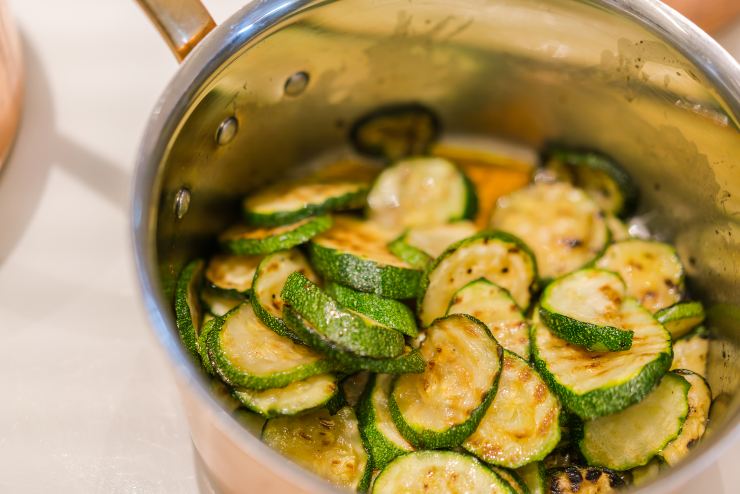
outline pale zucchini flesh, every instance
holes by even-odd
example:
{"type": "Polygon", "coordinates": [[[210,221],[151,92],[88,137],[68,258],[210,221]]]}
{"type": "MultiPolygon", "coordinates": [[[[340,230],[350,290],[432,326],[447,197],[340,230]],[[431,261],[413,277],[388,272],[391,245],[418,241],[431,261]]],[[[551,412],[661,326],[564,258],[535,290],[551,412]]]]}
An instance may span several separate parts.
{"type": "Polygon", "coordinates": [[[531,462],[541,460],[554,449],[560,440],[560,425],[559,421],[560,407],[558,399],[548,388],[546,383],[527,362],[509,351],[505,351],[500,379],[496,396],[474,433],[466,439],[462,446],[468,451],[487,463],[508,468],[519,468],[531,462]]]}
{"type": "Polygon", "coordinates": [[[477,200],[468,180],[455,164],[445,159],[436,157],[416,157],[399,161],[384,170],[377,178],[367,197],[369,218],[386,228],[397,229],[438,225],[460,219],[471,218],[475,213],[477,200]]]}
{"type": "Polygon", "coordinates": [[[686,379],[674,373],[667,373],[656,388],[649,393],[643,400],[617,413],[585,422],[583,426],[583,436],[579,443],[580,450],[589,464],[621,471],[644,465],[660,452],[667,444],[678,436],[686,419],[689,409],[687,396],[690,386],[686,379]]]}
{"type": "Polygon", "coordinates": [[[337,486],[357,490],[361,492],[367,488],[372,470],[369,458],[363,445],[354,411],[351,407],[344,407],[333,416],[324,408],[301,416],[273,418],[267,421],[262,431],[262,440],[268,445],[299,465],[337,486]]]}
{"type": "Polygon", "coordinates": [[[219,317],[223,316],[249,298],[251,292],[245,295],[238,297],[234,297],[212,289],[209,287],[205,287],[200,294],[200,299],[207,311],[214,316],[219,317]]]}
{"type": "Polygon", "coordinates": [[[250,303],[244,303],[227,314],[220,330],[210,332],[207,340],[208,354],[217,372],[224,381],[235,387],[261,390],[286,386],[291,383],[333,370],[334,364],[310,348],[279,335],[264,325],[255,314],[250,303]]]}
{"type": "Polygon", "coordinates": [[[452,223],[423,227],[410,228],[401,236],[388,245],[389,250],[396,256],[413,265],[423,269],[451,245],[456,242],[476,234],[478,230],[474,223],[467,221],[457,221],[452,223]]]}
{"type": "Polygon", "coordinates": [[[361,207],[364,202],[369,186],[368,180],[334,180],[324,181],[310,180],[308,181],[283,183],[264,189],[256,194],[251,195],[244,200],[243,207],[245,218],[250,225],[272,227],[293,223],[312,216],[322,215],[332,211],[353,209],[361,207]]]}
{"type": "Polygon", "coordinates": [[[609,242],[609,232],[600,209],[583,191],[565,183],[538,183],[499,198],[491,219],[491,227],[508,232],[520,238],[530,246],[536,258],[540,276],[544,278],[554,278],[575,270],[594,260],[603,250],[609,242]]]}
{"type": "Polygon", "coordinates": [[[534,258],[528,248],[519,239],[503,232],[485,232],[463,240],[449,247],[425,272],[421,282],[420,297],[418,303],[419,317],[423,326],[429,325],[433,320],[444,315],[455,293],[470,282],[483,277],[507,290],[520,308],[524,309],[529,305],[532,287],[537,277],[537,268],[534,258]]]}
{"type": "Polygon", "coordinates": [[[390,392],[393,376],[386,374],[378,374],[370,377],[367,390],[358,406],[357,412],[360,425],[360,431],[372,459],[374,468],[381,469],[396,457],[415,449],[405,440],[396,427],[392,419],[388,406],[388,397],[390,392]]]}
{"type": "Polygon", "coordinates": [[[640,400],[650,392],[670,366],[672,355],[670,334],[652,316],[633,299],[627,299],[622,306],[622,324],[625,329],[633,331],[632,347],[628,350],[615,352],[593,352],[559,338],[540,321],[536,313],[532,325],[531,341],[534,366],[558,395],[566,408],[582,418],[589,419],[617,412],[640,400]]]}
{"type": "Polygon", "coordinates": [[[341,385],[342,392],[348,405],[355,407],[358,403],[365,390],[366,387],[372,374],[367,371],[361,371],[350,375],[343,379],[341,385]]]}
{"type": "Polygon", "coordinates": [[[235,255],[262,255],[291,248],[306,242],[315,236],[329,229],[332,225],[332,218],[327,215],[305,218],[289,224],[271,227],[236,225],[226,230],[220,235],[219,240],[224,249],[235,255]]]}
{"type": "Polygon", "coordinates": [[[314,376],[307,379],[295,382],[281,388],[274,388],[263,390],[235,389],[234,394],[235,398],[244,406],[266,418],[285,415],[295,415],[324,406],[335,397],[339,388],[336,376],[327,373],[314,376]]]}
{"type": "Polygon", "coordinates": [[[656,319],[670,332],[675,341],[688,333],[694,328],[703,322],[705,318],[705,314],[702,302],[694,301],[689,302],[680,302],[660,310],[655,315],[656,319]]]}
{"type": "Polygon", "coordinates": [[[544,323],[559,337],[594,351],[610,351],[627,350],[631,347],[633,332],[624,329],[622,305],[625,299],[625,285],[616,273],[595,269],[582,269],[559,278],[548,285],[541,298],[539,313],[544,323]]]}
{"type": "Polygon", "coordinates": [[[394,383],[389,402],[392,417],[401,434],[415,447],[426,448],[454,447],[460,444],[474,431],[495,395],[502,365],[502,350],[483,323],[467,315],[451,315],[434,322],[426,331],[426,336],[419,350],[426,363],[424,373],[400,375],[394,383]]]}
{"type": "Polygon", "coordinates": [[[279,251],[264,257],[256,270],[251,301],[257,315],[263,323],[280,335],[295,338],[293,334],[282,319],[282,311],[284,303],[281,294],[282,289],[289,275],[296,271],[315,283],[320,281],[305,257],[299,250],[294,248],[286,251],[279,251]]]}
{"type": "Polygon", "coordinates": [[[332,228],[312,239],[309,245],[310,258],[313,266],[323,277],[359,291],[374,293],[388,298],[401,299],[416,297],[422,271],[397,257],[388,250],[388,244],[393,238],[392,234],[374,223],[346,216],[337,216],[332,228]]]}
{"type": "Polygon", "coordinates": [[[709,340],[705,332],[703,327],[700,327],[675,342],[673,346],[673,358],[671,370],[680,369],[686,369],[705,377],[707,373],[707,361],[709,350],[709,340]]]}
{"type": "Polygon", "coordinates": [[[652,312],[668,307],[680,301],[683,291],[684,269],[673,247],[664,243],[638,239],[632,239],[611,244],[596,262],[597,267],[618,273],[625,282],[628,295],[637,298],[643,306],[652,312]]]}
{"type": "Polygon", "coordinates": [[[548,493],[547,476],[543,462],[533,462],[517,469],[516,472],[526,486],[529,493],[532,494],[544,494],[548,493]]]}
{"type": "Polygon", "coordinates": [[[515,353],[525,359],[529,359],[529,324],[514,301],[506,290],[485,279],[478,279],[466,285],[455,293],[450,302],[447,314],[468,314],[478,319],[485,324],[502,347],[515,353]]]}
{"type": "Polygon", "coordinates": [[[680,369],[673,371],[688,381],[690,385],[687,397],[688,401],[688,414],[679,435],[664,447],[660,454],[663,460],[670,466],[674,466],[689,454],[690,450],[699,442],[705,432],[709,416],[709,411],[712,400],[712,395],[709,386],[703,377],[688,370],[680,369]]]}
{"type": "Polygon", "coordinates": [[[570,466],[565,468],[555,470],[550,473],[550,479],[548,489],[548,494],[605,494],[616,493],[627,485],[624,477],[617,473],[605,468],[589,467],[570,466]]]}
{"type": "Polygon", "coordinates": [[[420,451],[404,455],[396,459],[387,466],[376,479],[373,486],[372,494],[395,494],[399,493],[412,494],[442,493],[446,492],[459,493],[514,494],[510,486],[500,477],[473,457],[463,454],[450,451],[420,451]]]}
{"type": "Polygon", "coordinates": [[[234,292],[242,295],[248,293],[251,288],[255,273],[262,258],[261,256],[239,256],[227,254],[219,254],[214,256],[209,261],[205,273],[205,278],[212,287],[227,292],[234,292]]]}

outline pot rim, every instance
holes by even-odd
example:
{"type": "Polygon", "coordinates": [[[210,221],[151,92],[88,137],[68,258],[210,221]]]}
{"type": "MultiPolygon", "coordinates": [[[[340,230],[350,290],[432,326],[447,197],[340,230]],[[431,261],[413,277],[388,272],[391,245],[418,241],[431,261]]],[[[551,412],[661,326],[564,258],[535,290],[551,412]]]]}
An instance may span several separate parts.
{"type": "MultiPolygon", "coordinates": [[[[313,491],[340,491],[333,488],[322,479],[300,468],[267,446],[241,426],[210,393],[209,379],[193,365],[191,356],[179,341],[170,306],[162,293],[156,256],[156,212],[152,206],[159,200],[153,195],[160,187],[162,178],[158,166],[167,150],[167,142],[160,136],[170,136],[204,84],[216,70],[243,46],[259,37],[264,31],[311,6],[322,3],[328,0],[267,0],[251,2],[240,9],[205,37],[186,58],[158,100],[147,123],[136,160],[131,212],[133,249],[139,285],[152,329],[174,368],[178,383],[188,389],[207,409],[215,425],[256,460],[293,483],[313,491]]],[[[631,19],[664,40],[700,68],[728,106],[736,121],[740,118],[740,64],[712,38],[679,13],[657,0],[572,0],[577,2],[600,6],[631,19]]],[[[647,494],[671,491],[708,467],[726,447],[740,438],[740,413],[735,413],[715,439],[699,446],[696,452],[666,475],[642,488],[640,492],[647,494]]]]}

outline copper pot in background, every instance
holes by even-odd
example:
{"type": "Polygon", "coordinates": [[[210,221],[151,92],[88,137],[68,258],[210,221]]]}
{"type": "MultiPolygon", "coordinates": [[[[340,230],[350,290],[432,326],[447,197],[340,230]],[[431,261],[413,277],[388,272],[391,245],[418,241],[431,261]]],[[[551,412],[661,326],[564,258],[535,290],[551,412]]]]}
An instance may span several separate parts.
{"type": "Polygon", "coordinates": [[[1,167],[8,155],[16,133],[21,110],[23,79],[23,71],[20,42],[15,27],[5,0],[0,0],[0,165],[1,167]]]}
{"type": "Polygon", "coordinates": [[[447,132],[498,136],[536,149],[552,139],[601,149],[623,163],[641,187],[644,218],[653,233],[674,243],[690,277],[693,293],[707,303],[710,324],[717,337],[711,341],[708,377],[716,398],[709,434],[686,460],[640,490],[641,494],[670,493],[713,462],[725,446],[740,437],[740,173],[740,65],[702,30],[657,0],[262,0],[252,2],[216,28],[199,0],[140,0],[183,63],[154,110],[139,151],[132,209],[134,247],[141,288],[154,330],[165,351],[183,397],[197,456],[218,492],[334,492],[328,484],[293,465],[259,440],[260,422],[253,415],[234,412],[182,346],[173,320],[172,290],[175,277],[186,260],[206,254],[216,234],[237,218],[240,199],[266,183],[279,181],[295,167],[325,151],[346,145],[348,128],[356,118],[381,105],[411,100],[437,111],[447,132]],[[291,83],[301,73],[304,82],[296,92],[291,83]]]}

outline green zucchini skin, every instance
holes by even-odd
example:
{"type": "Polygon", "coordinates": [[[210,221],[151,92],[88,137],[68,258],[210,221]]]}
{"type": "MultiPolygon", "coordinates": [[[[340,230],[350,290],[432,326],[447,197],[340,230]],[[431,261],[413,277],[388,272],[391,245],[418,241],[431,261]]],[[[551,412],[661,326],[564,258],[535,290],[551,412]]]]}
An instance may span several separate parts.
{"type": "Polygon", "coordinates": [[[405,233],[388,244],[388,248],[390,252],[411,266],[420,270],[425,270],[433,260],[433,258],[422,250],[416,247],[411,245],[406,242],[405,233]]]}
{"type": "MultiPolygon", "coordinates": [[[[331,216],[326,215],[307,218],[291,224],[277,227],[271,232],[267,230],[262,237],[250,237],[250,229],[237,228],[228,230],[221,235],[220,242],[223,248],[232,254],[241,255],[250,255],[269,254],[281,250],[285,250],[304,243],[332,226],[332,220],[331,216]]],[[[255,232],[259,230],[251,230],[255,232]]]]}
{"type": "Polygon", "coordinates": [[[525,310],[528,306],[538,278],[536,261],[533,253],[525,243],[513,235],[502,231],[491,231],[480,233],[454,243],[424,271],[418,291],[417,308],[422,325],[427,325],[446,312],[447,306],[455,292],[472,281],[482,277],[508,290],[521,309],[525,310]],[[436,289],[431,282],[436,270],[442,266],[457,252],[478,244],[486,245],[490,242],[499,242],[510,246],[509,251],[516,251],[516,254],[522,253],[527,262],[527,283],[523,290],[517,291],[492,274],[483,272],[479,273],[472,270],[468,273],[457,273],[460,277],[459,285],[447,289],[449,296],[439,308],[430,308],[425,312],[424,304],[430,289],[436,289]]]}
{"type": "Polygon", "coordinates": [[[539,316],[552,332],[561,338],[571,343],[582,346],[592,351],[619,351],[628,350],[631,346],[634,332],[605,324],[599,324],[568,315],[562,304],[562,296],[574,298],[598,314],[594,317],[605,318],[604,312],[618,310],[624,297],[624,284],[614,273],[593,269],[583,269],[568,274],[551,282],[545,289],[540,299],[539,316]],[[600,305],[608,300],[606,308],[601,309],[600,305]],[[584,290],[584,286],[587,291],[597,293],[577,293],[584,290]],[[612,285],[616,282],[619,289],[615,290],[612,285]],[[603,290],[608,290],[606,296],[603,290]]]}
{"type": "Polygon", "coordinates": [[[216,375],[216,371],[210,359],[207,349],[207,343],[209,334],[214,331],[219,331],[224,321],[224,317],[215,317],[204,323],[198,338],[198,351],[201,358],[201,361],[204,368],[209,375],[216,375]]]}
{"type": "MultiPolygon", "coordinates": [[[[588,149],[569,148],[562,146],[549,146],[543,154],[543,164],[551,160],[556,160],[574,169],[581,168],[586,168],[603,173],[613,181],[622,198],[617,198],[617,205],[609,212],[623,218],[632,214],[637,206],[639,198],[639,190],[635,182],[622,166],[609,156],[594,150],[588,149]]],[[[575,185],[584,187],[588,190],[587,185],[576,180],[575,185]]],[[[605,201],[596,201],[603,206],[605,201]]]]}
{"type": "Polygon", "coordinates": [[[359,356],[340,347],[328,340],[297,312],[291,306],[286,306],[284,310],[284,319],[289,328],[307,345],[326,355],[332,360],[338,363],[341,371],[350,373],[362,370],[366,370],[377,373],[392,374],[419,373],[424,371],[426,363],[417,350],[412,350],[394,358],[372,358],[359,356]]]}
{"type": "Polygon", "coordinates": [[[432,110],[423,104],[415,102],[410,102],[390,105],[379,108],[363,115],[355,121],[351,128],[349,136],[351,143],[359,153],[376,158],[381,158],[392,161],[410,156],[426,154],[433,144],[439,137],[441,130],[440,120],[432,110]]]}
{"type": "MultiPolygon", "coordinates": [[[[221,337],[228,325],[233,319],[242,315],[242,311],[253,311],[252,306],[247,302],[230,311],[223,319],[223,323],[210,331],[206,337],[206,347],[209,358],[216,372],[224,382],[236,388],[243,388],[259,390],[284,387],[296,381],[303,380],[316,375],[332,371],[337,369],[337,365],[330,360],[319,356],[306,358],[309,362],[292,367],[263,374],[256,374],[245,369],[239,368],[229,357],[223,346],[221,337]]],[[[306,348],[288,339],[277,335],[265,326],[258,327],[263,323],[255,316],[248,322],[257,326],[254,330],[260,332],[269,331],[274,342],[284,338],[283,350],[304,353],[306,348]]],[[[249,317],[248,313],[245,317],[249,317]]]]}
{"type": "Polygon", "coordinates": [[[197,259],[188,263],[181,272],[176,283],[175,294],[175,308],[176,324],[181,340],[185,347],[196,360],[200,361],[200,355],[198,343],[198,338],[202,317],[202,310],[200,306],[199,295],[203,281],[203,273],[205,264],[202,259],[197,259]]]}
{"type": "Polygon", "coordinates": [[[697,301],[692,301],[688,302],[680,302],[671,306],[662,309],[655,313],[656,318],[671,334],[673,339],[676,340],[687,334],[694,328],[703,322],[705,318],[704,308],[701,302],[697,301]]]}
{"type": "Polygon", "coordinates": [[[336,411],[342,406],[337,406],[333,403],[341,403],[338,379],[330,374],[321,374],[301,381],[297,381],[285,387],[258,391],[245,389],[234,389],[233,395],[243,406],[267,419],[279,416],[299,415],[323,407],[336,411]],[[268,394],[272,396],[272,401],[262,402],[268,394]],[[302,398],[305,402],[296,407],[296,400],[302,398]],[[313,400],[305,400],[305,396],[314,393],[313,400]]]}
{"type": "Polygon", "coordinates": [[[689,411],[687,396],[690,388],[688,381],[676,373],[667,373],[656,388],[640,402],[613,415],[598,418],[584,423],[582,436],[578,444],[582,454],[590,465],[599,466],[621,471],[645,465],[669,443],[679,435],[689,411]],[[682,400],[680,407],[671,406],[678,400],[682,400]],[[667,399],[671,405],[667,410],[663,404],[667,399]],[[663,422],[666,418],[674,422],[668,424],[663,422]],[[613,434],[615,427],[619,429],[618,435],[613,434]]]}
{"type": "Polygon", "coordinates": [[[516,471],[507,469],[502,467],[488,465],[491,470],[495,472],[498,476],[506,482],[515,494],[530,494],[528,487],[520,477],[516,471]]]}
{"type": "MultiPolygon", "coordinates": [[[[495,343],[495,350],[498,361],[498,368],[487,390],[480,399],[480,403],[468,414],[464,422],[452,425],[443,430],[434,430],[414,425],[408,422],[398,402],[396,392],[399,386],[399,376],[393,381],[388,401],[390,413],[397,428],[404,438],[416,448],[421,449],[430,449],[451,448],[461,445],[477,428],[495,397],[502,372],[503,362],[503,350],[484,324],[471,316],[464,314],[455,314],[438,319],[429,327],[432,328],[435,324],[439,324],[457,319],[467,320],[473,323],[495,343]]],[[[425,371],[432,372],[434,366],[427,362],[425,371]]],[[[429,344],[429,336],[422,345],[422,357],[424,354],[424,343],[429,344]]]]}
{"type": "Polygon", "coordinates": [[[357,416],[359,423],[360,431],[375,468],[382,469],[395,458],[414,450],[408,443],[399,444],[385,434],[378,424],[380,417],[372,396],[377,393],[384,393],[387,401],[390,382],[383,382],[391,376],[372,374],[357,405],[357,416]]]}
{"type": "MultiPolygon", "coordinates": [[[[638,373],[627,380],[618,384],[603,388],[598,388],[582,393],[577,393],[559,381],[558,377],[551,372],[547,361],[543,356],[538,344],[537,336],[539,331],[550,331],[540,322],[534,321],[530,329],[530,337],[533,366],[558,396],[562,404],[571,412],[585,420],[592,419],[620,411],[641,400],[657,385],[661,378],[669,370],[673,358],[673,354],[670,342],[670,336],[666,330],[664,350],[660,351],[653,359],[641,367],[638,373]]],[[[590,355],[598,355],[583,349],[584,359],[590,355]]],[[[564,340],[562,345],[568,345],[564,340]]],[[[629,354],[632,349],[625,352],[629,354]]],[[[616,352],[606,352],[611,354],[616,352]]]]}
{"type": "Polygon", "coordinates": [[[413,312],[403,303],[393,299],[388,299],[372,293],[361,292],[330,281],[326,287],[327,293],[345,307],[360,313],[366,316],[382,325],[400,332],[408,336],[414,337],[418,335],[418,330],[413,312]]]}
{"type": "Polygon", "coordinates": [[[403,351],[405,342],[402,334],[385,326],[377,325],[351,312],[323,291],[300,272],[294,272],[288,276],[281,294],[283,301],[292,307],[327,339],[350,352],[360,356],[375,358],[390,358],[400,355],[403,351]]]}
{"type": "Polygon", "coordinates": [[[370,259],[364,259],[349,253],[325,247],[315,242],[309,242],[308,247],[311,262],[315,269],[324,277],[343,285],[351,287],[359,291],[366,292],[393,299],[408,299],[416,297],[422,272],[418,269],[380,264],[370,259]]]}
{"type": "Polygon", "coordinates": [[[246,199],[242,209],[244,219],[247,224],[260,227],[274,227],[291,224],[310,217],[322,216],[334,211],[343,211],[363,208],[364,203],[369,189],[367,185],[357,184],[357,190],[331,197],[322,202],[304,204],[302,208],[294,210],[266,213],[255,211],[249,208],[246,199]]]}
{"type": "Polygon", "coordinates": [[[409,453],[397,458],[385,467],[375,481],[372,490],[372,494],[423,493],[462,492],[496,494],[517,494],[512,487],[494,471],[471,456],[453,451],[434,451],[426,450],[409,453]]]}

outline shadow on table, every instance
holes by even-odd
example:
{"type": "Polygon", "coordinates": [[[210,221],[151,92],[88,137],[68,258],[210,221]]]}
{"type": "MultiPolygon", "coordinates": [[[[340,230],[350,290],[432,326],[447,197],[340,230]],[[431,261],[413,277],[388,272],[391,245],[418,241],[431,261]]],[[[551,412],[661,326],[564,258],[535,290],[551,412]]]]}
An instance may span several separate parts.
{"type": "Polygon", "coordinates": [[[124,211],[128,211],[129,174],[115,164],[70,138],[61,134],[56,127],[55,107],[48,76],[35,48],[26,37],[22,35],[26,75],[26,81],[23,113],[19,132],[12,152],[0,173],[0,223],[2,230],[0,237],[0,265],[8,258],[22,237],[36,210],[47,185],[50,169],[54,166],[62,168],[104,199],[124,211]]]}

